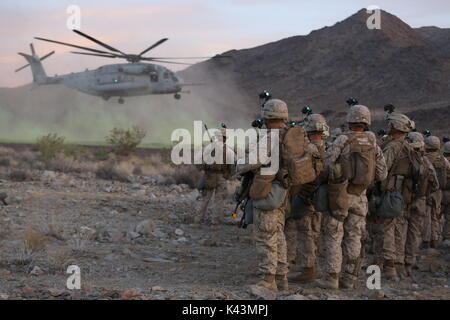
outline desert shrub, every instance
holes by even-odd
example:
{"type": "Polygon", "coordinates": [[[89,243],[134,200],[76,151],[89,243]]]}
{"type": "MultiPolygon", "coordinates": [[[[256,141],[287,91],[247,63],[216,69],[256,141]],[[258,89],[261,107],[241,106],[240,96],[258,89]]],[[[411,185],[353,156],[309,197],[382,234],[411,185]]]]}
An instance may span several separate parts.
{"type": "Polygon", "coordinates": [[[122,170],[118,168],[113,164],[109,163],[102,165],[96,170],[96,177],[102,179],[106,180],[110,180],[124,182],[128,182],[130,181],[126,171],[122,170]]]}
{"type": "Polygon", "coordinates": [[[99,149],[101,150],[97,150],[93,153],[94,159],[95,159],[99,161],[104,161],[109,159],[109,151],[104,149],[99,149]]]}
{"type": "Polygon", "coordinates": [[[106,138],[107,143],[113,146],[115,154],[123,155],[127,156],[136,150],[137,146],[141,143],[146,134],[145,130],[141,129],[135,125],[131,130],[127,130],[123,129],[115,128],[110,131],[110,134],[106,138]]]}
{"type": "Polygon", "coordinates": [[[36,231],[30,228],[29,228],[23,233],[22,238],[23,240],[26,248],[27,248],[32,252],[36,252],[42,250],[45,246],[48,241],[48,237],[39,232],[36,231]]]}
{"type": "Polygon", "coordinates": [[[53,159],[49,160],[49,161],[46,166],[46,169],[53,171],[57,171],[65,173],[71,172],[78,171],[76,167],[77,162],[74,158],[63,155],[65,154],[59,153],[53,159]]]}
{"type": "Polygon", "coordinates": [[[17,169],[12,171],[11,171],[9,175],[10,180],[17,182],[21,182],[31,180],[31,174],[26,170],[17,169]]]}
{"type": "Polygon", "coordinates": [[[59,136],[55,133],[51,133],[41,137],[37,139],[36,143],[36,147],[40,154],[40,160],[45,163],[47,163],[51,160],[56,157],[57,154],[64,151],[64,145],[65,137],[59,136]]]}

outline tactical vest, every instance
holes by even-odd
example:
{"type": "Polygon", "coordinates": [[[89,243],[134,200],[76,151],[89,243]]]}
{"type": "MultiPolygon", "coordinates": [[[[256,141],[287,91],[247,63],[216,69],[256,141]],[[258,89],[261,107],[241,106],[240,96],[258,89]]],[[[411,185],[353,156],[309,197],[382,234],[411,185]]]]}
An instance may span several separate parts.
{"type": "Polygon", "coordinates": [[[341,155],[338,161],[342,168],[344,178],[348,181],[348,185],[347,192],[356,195],[360,195],[371,185],[375,178],[376,156],[376,139],[373,135],[367,134],[364,132],[352,132],[344,134],[349,138],[343,148],[349,147],[349,152],[341,155]]]}
{"type": "Polygon", "coordinates": [[[309,183],[315,180],[322,167],[322,163],[319,155],[311,153],[307,146],[309,142],[305,130],[299,126],[288,126],[279,129],[279,171],[274,175],[261,175],[259,171],[255,175],[250,191],[250,197],[256,200],[263,199],[269,194],[272,182],[276,179],[287,189],[297,186],[309,183]]]}
{"type": "Polygon", "coordinates": [[[414,184],[418,182],[417,179],[420,174],[418,172],[418,168],[414,166],[411,156],[414,151],[413,149],[406,140],[391,140],[389,144],[394,144],[394,151],[396,155],[392,166],[388,173],[388,177],[382,184],[382,190],[387,191],[397,191],[401,193],[405,203],[411,203],[414,192],[414,184]]]}

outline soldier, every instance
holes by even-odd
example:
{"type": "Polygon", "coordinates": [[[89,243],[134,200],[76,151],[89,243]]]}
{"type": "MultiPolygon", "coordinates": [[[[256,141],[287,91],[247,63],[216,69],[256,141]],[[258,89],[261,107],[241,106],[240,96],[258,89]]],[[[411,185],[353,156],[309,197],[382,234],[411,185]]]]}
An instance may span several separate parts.
{"type": "MultiPolygon", "coordinates": [[[[288,288],[287,276],[288,268],[286,250],[286,242],[284,233],[285,215],[287,201],[284,200],[282,206],[276,209],[269,211],[253,208],[254,234],[258,263],[258,274],[262,277],[255,286],[260,286],[277,292],[278,287],[283,290],[288,288]]],[[[284,101],[276,99],[271,99],[264,104],[261,112],[264,125],[267,130],[268,143],[270,146],[270,130],[278,130],[280,140],[283,138],[281,133],[286,127],[285,123],[288,119],[288,107],[284,101]]],[[[260,173],[258,177],[265,178],[260,173]]],[[[256,184],[254,179],[252,187],[256,184]]],[[[251,148],[250,153],[255,151],[251,148]]],[[[251,197],[256,197],[252,195],[251,189],[251,197]]],[[[256,172],[260,172],[258,168],[256,172]]]]}
{"type": "Polygon", "coordinates": [[[412,268],[416,263],[416,258],[418,254],[422,238],[422,233],[423,225],[427,210],[426,203],[426,198],[432,193],[439,189],[439,185],[438,180],[433,166],[425,155],[424,146],[425,146],[423,134],[417,132],[410,132],[408,135],[408,141],[417,153],[422,163],[422,167],[418,185],[416,192],[414,193],[409,216],[407,219],[407,229],[405,251],[405,268],[406,274],[402,274],[403,270],[400,268],[396,271],[402,276],[411,275],[412,268]]]}
{"type": "Polygon", "coordinates": [[[227,200],[227,191],[228,181],[232,175],[232,172],[234,168],[235,154],[233,150],[226,145],[226,128],[217,129],[216,136],[215,134],[216,140],[207,146],[205,148],[204,154],[214,154],[214,150],[222,148],[223,152],[223,159],[222,163],[204,164],[202,166],[205,173],[204,179],[205,181],[205,190],[198,214],[193,221],[198,224],[203,223],[208,214],[208,208],[211,203],[213,204],[211,210],[211,225],[217,225],[221,223],[224,216],[233,210],[229,206],[226,202],[227,200]]]}
{"type": "Polygon", "coordinates": [[[383,270],[383,274],[387,279],[397,277],[397,269],[404,275],[405,247],[407,228],[407,220],[406,218],[411,207],[412,199],[412,191],[414,184],[414,165],[411,160],[412,148],[406,140],[406,135],[413,130],[415,125],[408,117],[402,114],[394,113],[387,113],[386,118],[388,125],[388,133],[389,137],[383,147],[383,151],[385,158],[388,171],[387,179],[381,183],[381,192],[397,192],[401,194],[403,199],[404,205],[403,210],[398,217],[383,218],[383,242],[382,246],[383,270]]]}
{"type": "Polygon", "coordinates": [[[440,189],[432,193],[427,199],[427,220],[426,225],[427,230],[425,234],[425,242],[429,241],[430,247],[435,248],[440,238],[441,228],[441,205],[443,198],[443,192],[447,186],[447,180],[450,174],[450,164],[446,158],[439,152],[441,147],[439,138],[435,136],[428,136],[425,140],[425,144],[426,156],[433,165],[436,171],[439,182],[439,187],[440,189]]]}
{"type": "Polygon", "coordinates": [[[348,131],[338,137],[327,151],[324,162],[325,168],[329,173],[328,187],[330,207],[329,213],[325,218],[324,232],[326,252],[326,276],[323,280],[318,281],[318,285],[323,288],[338,289],[339,287],[354,288],[361,261],[362,244],[361,239],[365,231],[366,216],[368,211],[368,201],[366,195],[366,189],[375,180],[380,181],[386,178],[386,164],[380,148],[378,147],[374,133],[366,131],[371,122],[371,115],[369,109],[362,105],[353,105],[347,115],[348,131]],[[339,277],[342,268],[345,269],[340,280],[339,277]]]}
{"type": "MultiPolygon", "coordinates": [[[[302,271],[301,273],[295,273],[289,276],[289,280],[296,282],[306,282],[315,280],[316,276],[316,263],[318,251],[318,246],[321,227],[322,213],[316,211],[312,203],[312,194],[317,188],[317,184],[314,182],[301,187],[291,193],[295,193],[302,197],[308,213],[300,218],[290,218],[286,220],[285,230],[287,246],[288,260],[294,266],[299,265],[302,271]]],[[[329,128],[324,117],[319,114],[310,114],[305,121],[304,127],[311,143],[311,147],[317,151],[322,160],[325,153],[325,145],[324,138],[329,135],[329,128]]],[[[290,272],[294,269],[290,267],[290,272]]]]}
{"type": "Polygon", "coordinates": [[[288,267],[286,249],[286,241],[284,233],[285,213],[288,208],[288,197],[290,186],[296,183],[295,178],[309,183],[315,179],[315,175],[310,179],[302,175],[315,169],[307,162],[301,162],[293,163],[294,167],[288,167],[289,160],[297,156],[304,154],[307,148],[307,140],[306,133],[301,127],[285,125],[288,118],[288,109],[286,103],[277,99],[271,99],[264,104],[261,111],[265,128],[260,133],[258,146],[250,146],[249,153],[257,152],[261,155],[261,148],[271,147],[267,149],[271,155],[266,159],[259,158],[258,164],[241,164],[239,158],[237,169],[239,173],[247,172],[250,170],[254,172],[254,177],[250,188],[249,197],[253,207],[253,226],[258,264],[258,274],[262,277],[255,286],[275,291],[288,289],[288,282],[287,277],[288,267]],[[278,134],[279,150],[273,149],[276,143],[272,141],[272,134],[278,134]],[[275,168],[271,167],[277,159],[271,157],[278,157],[279,166],[275,168]],[[268,173],[262,170],[272,168],[268,173]],[[293,172],[293,168],[299,169],[293,172]]]}
{"type": "MultiPolygon", "coordinates": [[[[445,220],[443,230],[443,240],[450,240],[450,177],[447,177],[447,184],[444,191],[443,192],[443,198],[442,209],[444,216],[445,220]]],[[[448,161],[450,161],[450,142],[445,142],[444,146],[443,147],[443,152],[444,158],[445,156],[448,161]]]]}

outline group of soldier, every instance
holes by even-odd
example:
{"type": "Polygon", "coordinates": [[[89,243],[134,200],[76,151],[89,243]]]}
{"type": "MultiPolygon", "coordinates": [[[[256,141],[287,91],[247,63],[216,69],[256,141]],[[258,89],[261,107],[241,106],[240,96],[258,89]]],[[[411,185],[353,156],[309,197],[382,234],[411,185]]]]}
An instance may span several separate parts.
{"type": "MultiPolygon", "coordinates": [[[[371,113],[367,107],[356,103],[350,106],[346,119],[346,129],[330,131],[325,118],[319,114],[310,113],[301,123],[290,123],[287,104],[279,99],[268,99],[262,106],[261,123],[268,132],[278,130],[279,145],[286,150],[280,150],[280,167],[273,175],[265,176],[258,171],[268,163],[256,165],[205,165],[205,194],[196,222],[201,223],[206,217],[209,203],[216,203],[212,211],[212,224],[220,224],[223,216],[231,211],[223,202],[226,196],[226,180],[252,172],[250,191],[246,193],[245,211],[248,211],[248,201],[252,201],[251,210],[258,265],[258,279],[254,285],[275,291],[288,289],[288,282],[308,283],[314,281],[318,287],[328,289],[351,289],[355,287],[362,264],[366,243],[370,241],[375,260],[368,263],[380,266],[384,280],[408,277],[414,272],[421,247],[438,247],[442,241],[450,240],[450,141],[442,145],[439,137],[430,135],[425,136],[415,130],[415,123],[405,115],[390,110],[385,116],[387,129],[385,136],[379,137],[370,131],[371,113]],[[302,161],[305,173],[311,165],[316,174],[312,179],[295,180],[292,166],[302,161]],[[292,150],[292,141],[288,141],[288,137],[298,139],[298,145],[303,144],[303,155],[295,154],[286,157],[287,150],[292,150]],[[318,280],[318,253],[323,252],[324,263],[320,268],[324,275],[318,280]],[[274,193],[282,198],[267,201],[274,193]],[[290,134],[292,128],[296,128],[296,134],[290,134]],[[284,192],[275,192],[276,187],[284,192]]],[[[226,130],[222,129],[218,137],[221,143],[226,142],[226,130]]],[[[243,192],[242,185],[236,193],[243,192]]]]}

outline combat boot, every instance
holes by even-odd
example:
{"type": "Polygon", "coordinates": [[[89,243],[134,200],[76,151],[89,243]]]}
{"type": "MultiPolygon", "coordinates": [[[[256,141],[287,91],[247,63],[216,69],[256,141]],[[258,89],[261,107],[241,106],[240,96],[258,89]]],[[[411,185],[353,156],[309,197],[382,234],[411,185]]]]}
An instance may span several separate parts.
{"type": "Polygon", "coordinates": [[[383,267],[383,276],[387,279],[393,279],[397,277],[397,273],[395,267],[394,261],[392,260],[384,260],[383,267]]]}
{"type": "Polygon", "coordinates": [[[275,280],[275,275],[273,274],[264,274],[260,280],[256,283],[256,286],[262,287],[269,290],[277,292],[277,284],[275,280]]]}
{"type": "Polygon", "coordinates": [[[317,281],[317,284],[320,288],[325,289],[339,289],[339,278],[338,273],[328,273],[326,277],[323,279],[317,281]]]}
{"type": "Polygon", "coordinates": [[[276,280],[276,284],[279,291],[287,291],[289,290],[288,279],[286,275],[276,275],[275,280],[276,280]]]}
{"type": "Polygon", "coordinates": [[[346,272],[344,272],[342,277],[341,277],[339,285],[340,285],[340,288],[349,289],[354,289],[357,279],[358,278],[354,275],[346,272]]]}
{"type": "Polygon", "coordinates": [[[398,276],[402,279],[406,278],[408,276],[404,264],[400,263],[395,263],[395,269],[398,276]]]}
{"type": "Polygon", "coordinates": [[[315,280],[316,278],[315,268],[313,267],[305,267],[304,269],[303,267],[303,272],[299,273],[295,273],[291,275],[288,276],[288,279],[293,282],[310,282],[315,280]]]}

